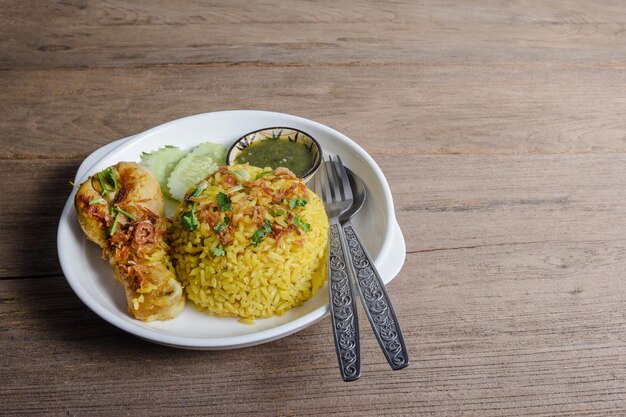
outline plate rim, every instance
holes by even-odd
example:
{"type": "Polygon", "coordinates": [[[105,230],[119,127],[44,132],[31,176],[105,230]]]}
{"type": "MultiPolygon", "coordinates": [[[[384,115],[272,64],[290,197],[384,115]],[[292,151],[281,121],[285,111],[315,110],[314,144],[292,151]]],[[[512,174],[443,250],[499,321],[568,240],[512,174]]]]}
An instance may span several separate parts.
{"type": "MultiPolygon", "coordinates": [[[[63,272],[66,280],[74,292],[85,305],[105,321],[139,338],[167,346],[189,349],[214,350],[241,348],[265,343],[285,337],[312,325],[322,319],[329,311],[328,304],[318,307],[306,314],[285,323],[249,334],[221,337],[180,336],[161,333],[158,329],[143,328],[112,313],[81,287],[78,280],[70,279],[65,271],[71,271],[66,254],[62,250],[62,241],[70,229],[69,221],[72,216],[73,200],[76,191],[74,188],[67,200],[62,213],[57,232],[57,251],[63,272]]],[[[292,118],[303,123],[310,123],[323,130],[327,130],[333,136],[338,136],[350,144],[359,154],[378,177],[383,179],[384,191],[389,194],[386,201],[393,237],[384,242],[378,255],[386,255],[395,240],[399,240],[401,251],[397,269],[385,282],[386,284],[395,278],[404,264],[406,254],[404,238],[397,222],[391,193],[386,178],[374,160],[363,148],[343,134],[330,127],[309,119],[289,114],[259,110],[226,110],[216,112],[200,113],[173,120],[154,127],[130,137],[116,140],[97,149],[85,158],[79,167],[76,174],[77,184],[85,180],[107,156],[114,152],[122,152],[140,141],[147,140],[152,136],[194,118],[215,117],[228,113],[265,115],[292,118]],[[83,167],[89,158],[94,156],[99,152],[104,152],[89,167],[83,167]],[[82,169],[82,177],[78,178],[82,169]]]]}

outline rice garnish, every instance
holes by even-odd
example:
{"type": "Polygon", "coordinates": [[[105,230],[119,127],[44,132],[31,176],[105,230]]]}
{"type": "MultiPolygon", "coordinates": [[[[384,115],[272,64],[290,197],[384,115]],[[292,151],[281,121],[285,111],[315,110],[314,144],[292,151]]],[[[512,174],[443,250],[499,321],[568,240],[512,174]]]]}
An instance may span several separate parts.
{"type": "Polygon", "coordinates": [[[255,319],[283,314],[307,301],[324,285],[327,275],[327,256],[328,220],[322,201],[299,179],[290,171],[284,168],[274,170],[257,168],[246,164],[222,167],[188,192],[173,221],[172,238],[173,257],[177,275],[184,285],[187,296],[199,309],[213,315],[238,317],[243,323],[253,323],[255,319]]]}

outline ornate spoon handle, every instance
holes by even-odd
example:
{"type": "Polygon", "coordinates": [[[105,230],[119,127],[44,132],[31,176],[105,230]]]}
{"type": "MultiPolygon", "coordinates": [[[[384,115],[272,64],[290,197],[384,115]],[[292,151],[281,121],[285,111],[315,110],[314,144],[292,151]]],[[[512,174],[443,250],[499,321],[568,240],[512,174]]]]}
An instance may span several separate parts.
{"type": "Polygon", "coordinates": [[[358,320],[355,301],[355,293],[346,263],[346,253],[339,223],[335,220],[331,222],[329,232],[329,286],[330,308],[334,339],[341,374],[344,381],[351,381],[360,378],[360,350],[358,320]]]}
{"type": "Polygon", "coordinates": [[[367,251],[360,240],[349,221],[341,225],[347,242],[352,267],[357,281],[357,285],[368,318],[380,345],[392,369],[397,370],[409,365],[409,357],[400,328],[389,297],[386,291],[385,286],[378,272],[367,251]]]}

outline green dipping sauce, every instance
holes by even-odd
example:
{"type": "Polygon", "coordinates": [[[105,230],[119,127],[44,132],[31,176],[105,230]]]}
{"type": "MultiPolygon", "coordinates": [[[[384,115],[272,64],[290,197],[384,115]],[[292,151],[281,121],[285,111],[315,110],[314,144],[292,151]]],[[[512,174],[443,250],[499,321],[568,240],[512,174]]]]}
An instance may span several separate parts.
{"type": "Polygon", "coordinates": [[[285,139],[268,139],[255,142],[240,152],[234,160],[238,163],[249,163],[250,165],[263,168],[268,166],[274,169],[281,167],[285,167],[289,169],[298,177],[302,177],[313,166],[313,157],[309,148],[303,144],[285,139]]]}

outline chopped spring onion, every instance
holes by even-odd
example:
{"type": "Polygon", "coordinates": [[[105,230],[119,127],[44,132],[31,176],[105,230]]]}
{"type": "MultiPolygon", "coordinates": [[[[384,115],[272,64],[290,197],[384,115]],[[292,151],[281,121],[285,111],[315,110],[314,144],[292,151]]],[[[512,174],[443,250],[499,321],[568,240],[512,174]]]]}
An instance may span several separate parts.
{"type": "Polygon", "coordinates": [[[305,207],[307,203],[307,200],[303,198],[295,198],[289,200],[289,206],[292,210],[296,208],[297,207],[305,207]]]}
{"type": "Polygon", "coordinates": [[[118,207],[119,206],[114,206],[114,210],[118,213],[120,213],[124,215],[130,219],[131,220],[135,220],[135,216],[118,207]]]}
{"type": "Polygon", "coordinates": [[[196,185],[196,187],[193,192],[192,191],[191,197],[195,197],[199,196],[202,192],[208,185],[207,181],[203,181],[205,180],[202,181],[196,185]]]}
{"type": "Polygon", "coordinates": [[[104,196],[108,195],[111,192],[116,192],[118,189],[118,185],[117,181],[115,177],[115,173],[111,167],[97,173],[97,177],[102,189],[101,195],[104,196]],[[111,185],[114,188],[110,188],[111,185]]]}
{"type": "Polygon", "coordinates": [[[225,251],[223,247],[219,245],[214,248],[211,249],[211,253],[215,256],[223,256],[225,255],[225,251]]]}
{"type": "Polygon", "coordinates": [[[93,205],[101,203],[106,203],[106,202],[102,197],[98,197],[98,198],[93,199],[88,202],[89,205],[93,205]]]}
{"type": "Polygon", "coordinates": [[[241,168],[236,168],[231,170],[232,173],[241,181],[249,181],[250,179],[250,174],[245,169],[241,168]]]}
{"type": "Polygon", "coordinates": [[[108,187],[105,183],[103,177],[102,179],[102,174],[100,171],[98,174],[97,172],[97,177],[101,186],[102,190],[101,194],[102,196],[106,196],[110,191],[108,187]]]}
{"type": "Polygon", "coordinates": [[[233,210],[229,197],[225,194],[221,192],[219,192],[216,196],[217,203],[221,211],[231,210],[232,211],[233,210]]]}
{"type": "Polygon", "coordinates": [[[259,179],[271,174],[272,173],[271,169],[270,171],[265,171],[258,173],[255,179],[259,179]]]}
{"type": "Polygon", "coordinates": [[[299,215],[298,215],[293,218],[293,224],[297,227],[306,232],[310,229],[310,224],[307,223],[302,220],[299,215]]]}
{"type": "Polygon", "coordinates": [[[196,207],[195,203],[192,207],[192,209],[186,212],[181,215],[181,221],[184,226],[190,231],[191,231],[197,228],[199,224],[198,220],[195,213],[196,207]]]}
{"type": "Polygon", "coordinates": [[[244,187],[242,185],[238,185],[231,188],[226,191],[226,194],[232,194],[237,192],[243,189],[244,187]]]}
{"type": "Polygon", "coordinates": [[[226,229],[227,225],[225,222],[218,222],[213,228],[214,231],[219,233],[220,232],[226,229]]]}
{"type": "Polygon", "coordinates": [[[271,226],[269,221],[265,220],[261,228],[257,229],[253,235],[252,238],[252,244],[256,247],[267,234],[271,232],[271,226]]]}
{"type": "MultiPolygon", "coordinates": [[[[109,236],[113,236],[113,235],[116,231],[119,220],[119,215],[121,214],[127,217],[131,220],[135,220],[135,216],[122,209],[117,206],[113,206],[111,210],[111,214],[115,213],[113,225],[109,231],[109,236]]],[[[103,198],[102,201],[104,201],[103,198]]]]}
{"type": "Polygon", "coordinates": [[[113,191],[117,191],[118,189],[118,183],[115,177],[115,173],[112,168],[111,166],[103,171],[104,176],[107,181],[113,186],[113,191]]]}
{"type": "Polygon", "coordinates": [[[109,236],[113,236],[116,230],[119,218],[119,214],[121,213],[117,213],[114,218],[114,222],[110,230],[109,231],[109,236]]]}

